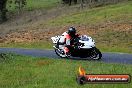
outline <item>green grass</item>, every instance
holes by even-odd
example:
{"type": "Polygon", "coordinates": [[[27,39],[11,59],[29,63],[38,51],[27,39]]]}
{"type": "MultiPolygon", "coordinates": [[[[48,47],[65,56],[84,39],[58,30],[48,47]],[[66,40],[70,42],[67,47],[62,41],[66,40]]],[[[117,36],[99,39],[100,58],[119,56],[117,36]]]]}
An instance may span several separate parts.
{"type": "MultiPolygon", "coordinates": [[[[49,9],[53,7],[57,6],[60,1],[61,0],[27,0],[27,6],[26,4],[25,9],[29,10],[40,9],[41,8],[45,9],[49,9]]],[[[16,11],[15,6],[14,4],[8,4],[7,7],[8,10],[11,11],[16,11]],[[10,6],[12,7],[9,7],[10,6]]]]}
{"type": "Polygon", "coordinates": [[[93,38],[97,41],[95,41],[98,48],[102,50],[100,51],[107,52],[121,52],[128,53],[132,53],[132,42],[131,44],[132,40],[131,41],[132,37],[132,30],[128,31],[116,31],[108,29],[104,30],[103,30],[99,32],[99,30],[94,36],[93,34],[93,38]]]}
{"type": "Polygon", "coordinates": [[[31,48],[44,49],[51,49],[52,47],[52,43],[50,42],[32,42],[28,43],[30,42],[25,43],[21,42],[23,43],[7,43],[9,44],[4,43],[0,44],[0,47],[4,47],[17,48],[31,48]]]}
{"type": "Polygon", "coordinates": [[[51,8],[57,5],[60,1],[61,0],[28,0],[27,5],[27,7],[25,8],[30,9],[35,9],[38,8],[36,9],[41,8],[47,8],[45,9],[51,8]]]}
{"type": "Polygon", "coordinates": [[[64,15],[57,18],[53,19],[48,22],[45,22],[45,25],[52,26],[58,26],[71,25],[80,24],[84,24],[88,25],[95,24],[108,21],[123,21],[123,22],[127,21],[131,21],[132,17],[132,1],[129,1],[129,2],[117,4],[118,5],[110,5],[103,7],[94,8],[89,10],[84,10],[74,13],[73,13],[69,15],[64,15]]]}
{"type": "Polygon", "coordinates": [[[76,83],[76,79],[75,81],[77,75],[79,66],[81,66],[86,70],[87,74],[128,74],[132,75],[132,65],[114,64],[108,64],[98,61],[83,61],[79,60],[79,61],[74,60],[62,59],[56,59],[42,58],[38,58],[23,56],[12,54],[6,54],[6,60],[2,60],[2,58],[0,58],[1,62],[0,63],[0,88],[107,88],[130,88],[132,87],[132,83],[128,84],[88,84],[81,86],[76,83]]]}

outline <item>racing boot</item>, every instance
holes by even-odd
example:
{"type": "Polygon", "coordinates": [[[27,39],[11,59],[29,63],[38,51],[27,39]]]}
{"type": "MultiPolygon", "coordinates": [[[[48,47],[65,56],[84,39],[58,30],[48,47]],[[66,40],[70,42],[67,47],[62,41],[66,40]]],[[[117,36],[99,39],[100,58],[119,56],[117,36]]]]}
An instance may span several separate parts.
{"type": "Polygon", "coordinates": [[[71,56],[70,52],[67,52],[65,53],[66,57],[70,57],[71,56]]]}
{"type": "Polygon", "coordinates": [[[66,57],[70,57],[71,55],[69,49],[66,47],[64,47],[64,50],[66,57]]]}

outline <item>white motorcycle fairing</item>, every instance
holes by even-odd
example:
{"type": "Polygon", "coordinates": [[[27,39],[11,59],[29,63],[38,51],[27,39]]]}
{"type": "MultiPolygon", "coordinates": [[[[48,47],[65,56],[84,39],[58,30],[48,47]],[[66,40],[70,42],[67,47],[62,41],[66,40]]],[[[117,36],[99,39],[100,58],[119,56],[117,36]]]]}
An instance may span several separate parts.
{"type": "MultiPolygon", "coordinates": [[[[79,43],[83,43],[84,45],[83,46],[79,46],[79,48],[88,49],[94,47],[95,47],[95,43],[93,39],[91,37],[84,35],[80,36],[80,38],[79,43]]],[[[54,44],[58,44],[56,43],[64,36],[54,36],[56,37],[51,37],[52,40],[54,44]]]]}
{"type": "Polygon", "coordinates": [[[85,44],[83,46],[79,46],[79,48],[86,49],[92,48],[95,47],[95,43],[93,39],[91,37],[84,35],[82,35],[79,41],[80,43],[85,44]]]}
{"type": "Polygon", "coordinates": [[[52,42],[55,44],[57,44],[57,43],[61,37],[62,36],[54,36],[56,37],[51,37],[52,42]]]}

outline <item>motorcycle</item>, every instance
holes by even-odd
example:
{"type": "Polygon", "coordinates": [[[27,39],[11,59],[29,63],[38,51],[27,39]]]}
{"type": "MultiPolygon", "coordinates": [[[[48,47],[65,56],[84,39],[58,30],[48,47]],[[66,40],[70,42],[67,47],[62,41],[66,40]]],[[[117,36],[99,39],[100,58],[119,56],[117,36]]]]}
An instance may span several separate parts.
{"type": "Polygon", "coordinates": [[[66,56],[64,52],[64,45],[59,45],[58,42],[62,36],[59,36],[51,37],[51,39],[54,45],[53,47],[54,47],[56,54],[62,58],[71,57],[77,57],[84,58],[88,58],[88,57],[94,60],[98,60],[101,59],[102,55],[99,49],[97,49],[95,45],[95,41],[89,36],[85,35],[82,35],[74,39],[74,40],[76,43],[73,49],[70,50],[70,56],[66,56]]]}

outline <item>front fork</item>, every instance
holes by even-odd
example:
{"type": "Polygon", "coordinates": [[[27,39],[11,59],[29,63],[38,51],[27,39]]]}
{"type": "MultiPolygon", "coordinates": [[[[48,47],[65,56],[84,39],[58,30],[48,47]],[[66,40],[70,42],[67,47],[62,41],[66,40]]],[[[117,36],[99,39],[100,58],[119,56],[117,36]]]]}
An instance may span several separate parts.
{"type": "Polygon", "coordinates": [[[60,49],[59,50],[59,45],[55,45],[54,47],[53,45],[53,48],[58,50],[60,52],[58,53],[64,54],[64,51],[60,49]]]}

